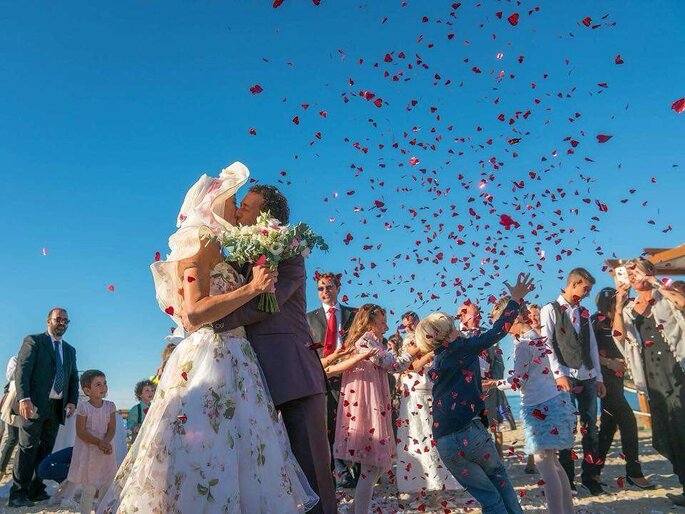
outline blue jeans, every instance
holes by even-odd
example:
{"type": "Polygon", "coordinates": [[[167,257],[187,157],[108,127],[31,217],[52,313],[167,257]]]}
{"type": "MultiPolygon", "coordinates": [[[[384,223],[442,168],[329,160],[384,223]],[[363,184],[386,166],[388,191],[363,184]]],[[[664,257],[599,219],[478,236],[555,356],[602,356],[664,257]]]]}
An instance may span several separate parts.
{"type": "Polygon", "coordinates": [[[37,473],[40,478],[44,480],[53,480],[59,484],[66,480],[68,474],[73,451],[73,447],[69,447],[51,454],[41,461],[38,467],[37,473]]]}
{"type": "MultiPolygon", "coordinates": [[[[599,432],[597,426],[598,400],[596,389],[596,379],[580,380],[573,378],[569,378],[572,388],[570,393],[571,399],[579,414],[581,424],[584,428],[582,438],[583,455],[581,481],[590,480],[593,476],[601,474],[601,467],[595,464],[599,454],[599,432]]],[[[559,450],[559,460],[567,475],[571,484],[575,484],[575,463],[572,458],[571,449],[559,450]]]]}
{"type": "Polygon", "coordinates": [[[494,442],[489,433],[478,420],[473,420],[468,426],[461,430],[442,437],[437,440],[437,448],[443,462],[461,485],[480,503],[484,514],[522,514],[523,512],[516,493],[509,479],[503,464],[498,455],[494,442]]]}

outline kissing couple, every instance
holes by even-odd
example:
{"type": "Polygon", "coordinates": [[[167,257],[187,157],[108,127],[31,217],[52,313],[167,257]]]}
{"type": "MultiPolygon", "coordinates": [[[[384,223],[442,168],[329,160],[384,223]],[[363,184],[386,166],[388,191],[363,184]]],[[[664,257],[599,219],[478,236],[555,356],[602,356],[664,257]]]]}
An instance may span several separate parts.
{"type": "Polygon", "coordinates": [[[220,242],[224,233],[239,225],[253,225],[261,213],[268,212],[285,225],[289,220],[288,201],[275,186],[256,185],[249,189],[238,208],[236,194],[249,178],[248,168],[238,161],[222,171],[217,179],[203,175],[188,191],[177,219],[177,230],[169,239],[170,255],[151,266],[159,305],[176,323],[190,328],[190,335],[179,344],[170,357],[141,430],[99,506],[98,513],[299,513],[310,512],[328,514],[337,512],[326,427],[325,378],[306,318],[304,258],[300,255],[281,261],[276,271],[260,265],[240,270],[225,259],[220,242]],[[267,314],[257,308],[259,294],[275,293],[281,311],[267,314]]]}

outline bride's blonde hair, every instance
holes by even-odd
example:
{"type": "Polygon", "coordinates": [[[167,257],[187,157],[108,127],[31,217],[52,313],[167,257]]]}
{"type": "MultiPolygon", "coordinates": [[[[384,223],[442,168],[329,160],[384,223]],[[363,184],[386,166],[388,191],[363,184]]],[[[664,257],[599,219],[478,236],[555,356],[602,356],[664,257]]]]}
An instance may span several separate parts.
{"type": "Polygon", "coordinates": [[[443,312],[434,312],[421,320],[417,325],[415,331],[415,339],[417,346],[423,355],[428,353],[449,342],[448,339],[452,331],[456,329],[455,325],[455,321],[453,317],[443,312]]]}

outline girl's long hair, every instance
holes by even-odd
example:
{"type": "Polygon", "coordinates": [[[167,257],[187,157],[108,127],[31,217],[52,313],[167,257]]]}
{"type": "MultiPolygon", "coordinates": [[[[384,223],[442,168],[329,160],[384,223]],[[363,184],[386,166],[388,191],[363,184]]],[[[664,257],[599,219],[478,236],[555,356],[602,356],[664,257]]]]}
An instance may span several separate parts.
{"type": "Polygon", "coordinates": [[[365,333],[372,330],[375,317],[380,314],[385,314],[385,309],[378,305],[369,303],[370,304],[365,304],[357,310],[353,321],[345,337],[343,348],[347,349],[348,348],[355,345],[356,341],[360,339],[365,333]]]}

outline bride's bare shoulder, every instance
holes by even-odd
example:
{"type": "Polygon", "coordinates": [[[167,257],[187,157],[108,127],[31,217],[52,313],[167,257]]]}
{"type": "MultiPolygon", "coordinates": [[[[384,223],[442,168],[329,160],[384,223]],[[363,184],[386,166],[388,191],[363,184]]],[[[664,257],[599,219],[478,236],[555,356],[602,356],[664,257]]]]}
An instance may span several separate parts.
{"type": "Polygon", "coordinates": [[[178,262],[178,273],[182,276],[185,270],[191,268],[202,268],[211,269],[221,257],[221,247],[219,243],[212,239],[205,238],[201,240],[200,248],[196,254],[190,257],[183,259],[178,262]]]}

